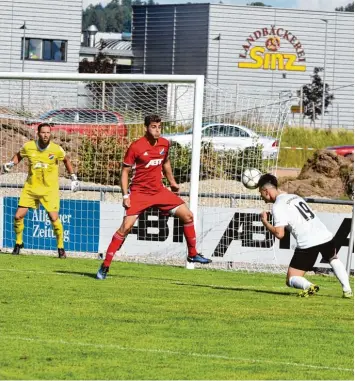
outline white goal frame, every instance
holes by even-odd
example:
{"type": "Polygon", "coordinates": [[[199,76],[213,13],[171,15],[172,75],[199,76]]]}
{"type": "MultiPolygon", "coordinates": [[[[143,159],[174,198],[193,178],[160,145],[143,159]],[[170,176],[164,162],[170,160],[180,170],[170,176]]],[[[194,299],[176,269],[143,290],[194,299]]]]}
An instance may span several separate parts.
{"type": "Polygon", "coordinates": [[[0,72],[0,79],[5,80],[35,80],[68,81],[96,81],[119,82],[150,82],[169,83],[173,82],[178,83],[189,83],[194,85],[193,127],[194,131],[192,143],[191,183],[189,198],[189,205],[190,209],[194,215],[194,220],[197,221],[198,205],[198,188],[200,163],[201,135],[204,94],[204,75],[166,75],[144,74],[106,74],[52,73],[20,72],[0,72]]]}
{"type": "MultiPolygon", "coordinates": [[[[132,135],[133,139],[142,134],[142,115],[156,112],[163,117],[164,111],[157,102],[161,101],[166,113],[167,130],[173,126],[176,136],[187,128],[194,129],[186,151],[177,144],[172,151],[177,158],[189,158],[188,162],[182,161],[180,165],[186,165],[188,173],[182,171],[181,182],[181,195],[186,198],[194,217],[199,249],[214,260],[211,267],[257,271],[284,271],[284,259],[280,261],[270,238],[260,232],[259,209],[264,206],[256,190],[248,192],[237,179],[243,168],[261,166],[262,170],[273,172],[277,166],[277,156],[263,158],[260,148],[241,153],[234,148],[222,155],[204,138],[203,129],[206,124],[211,126],[215,124],[238,125],[249,127],[256,132],[280,140],[283,128],[287,120],[292,96],[285,99],[269,99],[235,95],[206,81],[203,75],[101,74],[13,72],[0,72],[0,77],[12,92],[4,92],[4,113],[9,109],[9,115],[4,114],[4,119],[15,117],[8,127],[15,128],[16,138],[4,134],[10,146],[6,148],[7,156],[13,144],[18,147],[26,135],[16,132],[18,121],[24,119],[27,111],[23,104],[21,84],[27,85],[27,93],[32,94],[35,102],[40,94],[49,94],[43,103],[32,103],[38,108],[54,107],[67,98],[84,96],[89,98],[90,94],[101,103],[104,110],[109,109],[115,104],[110,97],[115,101],[116,91],[110,92],[110,83],[120,84],[115,89],[122,90],[119,94],[124,102],[116,106],[128,111],[124,117],[138,135],[132,135]],[[93,91],[84,94],[78,91],[63,92],[65,82],[90,83],[102,83],[102,95],[93,91]],[[131,92],[134,100],[134,85],[125,91],[125,83],[150,85],[157,93],[147,91],[144,85],[141,93],[142,108],[134,109],[134,102],[130,102],[131,92]],[[158,97],[159,84],[174,85],[158,97]],[[48,82],[42,87],[31,86],[31,82],[48,82]],[[20,98],[21,94],[21,108],[12,110],[20,98]],[[130,113],[131,104],[135,113],[130,113]],[[145,101],[153,98],[153,102],[145,101]]],[[[149,263],[180,264],[183,259],[187,268],[194,268],[193,264],[187,263],[181,231],[171,230],[173,223],[170,219],[170,231],[178,240],[165,242],[156,248],[140,246],[139,256],[133,257],[134,261],[149,263]]],[[[113,192],[108,197],[107,205],[116,204],[120,197],[118,183],[111,180],[120,178],[118,169],[110,174],[110,182],[102,182],[104,188],[87,185],[85,191],[97,192],[91,200],[99,200],[104,214],[109,212],[105,203],[105,192],[113,192]]],[[[100,245],[87,253],[103,254],[108,235],[108,219],[104,219],[99,232],[90,236],[100,245]]],[[[4,197],[9,196],[9,189],[19,189],[18,183],[12,185],[10,176],[4,183],[4,197]]],[[[120,252],[123,259],[133,260],[130,246],[126,252],[120,252]]],[[[3,240],[2,234],[9,221],[0,219],[0,239],[3,240]]],[[[114,156],[113,163],[121,163],[123,152],[118,151],[120,156],[114,156]]],[[[74,256],[85,251],[75,246],[72,252],[74,256]]],[[[351,266],[351,249],[349,248],[347,271],[351,266]]],[[[127,239],[139,240],[137,232],[127,239]]],[[[62,185],[61,190],[71,190],[68,185],[62,185]]],[[[73,200],[64,194],[63,200],[73,200]]],[[[84,174],[83,181],[91,177],[84,174]]],[[[12,210],[15,205],[5,205],[12,210]]],[[[147,229],[157,227],[147,224],[147,229]]],[[[353,237],[352,233],[350,237],[352,247],[353,237]]],[[[157,241],[148,237],[147,241],[157,241]]],[[[74,139],[73,144],[81,143],[74,139]]],[[[94,101],[92,108],[97,108],[94,101]]],[[[63,184],[68,179],[62,178],[63,184]]],[[[101,180],[100,176],[92,178],[101,180]]],[[[80,229],[86,226],[79,224],[80,229]]]]}

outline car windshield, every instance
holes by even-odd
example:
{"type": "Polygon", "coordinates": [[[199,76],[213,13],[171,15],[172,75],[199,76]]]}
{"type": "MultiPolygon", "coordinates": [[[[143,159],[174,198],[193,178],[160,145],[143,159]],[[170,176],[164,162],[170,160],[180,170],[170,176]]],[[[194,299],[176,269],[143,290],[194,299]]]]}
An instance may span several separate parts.
{"type": "Polygon", "coordinates": [[[57,112],[56,110],[53,110],[49,111],[39,116],[38,119],[44,120],[51,116],[57,112]]]}

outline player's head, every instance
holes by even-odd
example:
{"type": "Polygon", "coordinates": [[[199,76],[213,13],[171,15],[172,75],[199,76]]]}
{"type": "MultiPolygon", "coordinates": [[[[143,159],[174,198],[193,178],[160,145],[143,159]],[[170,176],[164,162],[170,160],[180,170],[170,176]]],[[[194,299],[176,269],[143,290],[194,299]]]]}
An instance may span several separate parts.
{"type": "Polygon", "coordinates": [[[157,139],[160,137],[161,133],[161,118],[157,115],[149,115],[144,118],[144,123],[146,130],[146,134],[148,138],[157,139]]]}
{"type": "Polygon", "coordinates": [[[278,183],[277,179],[274,175],[270,174],[265,174],[260,177],[260,178],[258,182],[258,186],[259,190],[261,196],[265,202],[274,202],[279,192],[278,189],[278,183]]]}
{"type": "Polygon", "coordinates": [[[40,145],[44,146],[49,144],[51,137],[51,125],[47,123],[43,123],[39,125],[37,129],[38,140],[40,144],[40,145]]]}

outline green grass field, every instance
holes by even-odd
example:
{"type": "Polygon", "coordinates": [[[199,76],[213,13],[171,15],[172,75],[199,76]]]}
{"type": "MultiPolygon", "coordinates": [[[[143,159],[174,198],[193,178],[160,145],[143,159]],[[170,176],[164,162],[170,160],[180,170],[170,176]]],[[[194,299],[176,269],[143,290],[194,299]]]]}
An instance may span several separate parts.
{"type": "Polygon", "coordinates": [[[354,317],[353,300],[341,299],[341,286],[334,277],[314,276],[309,278],[321,286],[318,296],[307,298],[296,298],[297,290],[286,288],[283,275],[237,273],[207,270],[187,270],[183,268],[114,262],[106,282],[93,279],[100,263],[96,260],[31,256],[14,257],[3,253],[0,257],[0,267],[2,283],[0,293],[0,379],[22,380],[26,379],[117,380],[341,380],[354,379],[354,317]]]}

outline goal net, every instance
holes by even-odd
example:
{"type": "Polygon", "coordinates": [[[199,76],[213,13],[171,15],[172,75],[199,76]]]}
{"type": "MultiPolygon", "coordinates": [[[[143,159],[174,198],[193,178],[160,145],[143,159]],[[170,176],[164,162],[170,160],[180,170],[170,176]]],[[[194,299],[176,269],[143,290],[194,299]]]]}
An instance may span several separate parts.
{"type": "MultiPolygon", "coordinates": [[[[9,161],[25,142],[36,138],[37,128],[40,123],[50,123],[52,130],[52,140],[62,146],[71,159],[81,185],[80,192],[70,192],[70,179],[60,163],[60,217],[63,224],[65,248],[69,255],[95,257],[104,254],[113,234],[121,224],[124,215],[120,185],[122,159],[130,143],[144,135],[144,116],[157,113],[162,119],[163,134],[171,143],[170,158],[175,178],[180,185],[181,196],[194,212],[199,252],[213,259],[212,267],[255,270],[275,270],[280,264],[274,249],[274,241],[261,225],[259,214],[264,206],[256,190],[249,190],[241,184],[241,174],[245,168],[256,168],[264,172],[274,173],[277,165],[278,146],[290,106],[290,99],[265,100],[231,94],[204,81],[202,76],[82,75],[11,73],[1,73],[0,87],[1,155],[2,163],[9,161]]],[[[116,259],[149,263],[181,264],[185,263],[186,253],[182,224],[176,218],[162,215],[158,210],[153,208],[142,213],[116,259]]],[[[15,241],[13,222],[20,194],[27,177],[27,163],[25,159],[10,173],[1,173],[0,194],[3,219],[0,228],[0,244],[3,251],[11,251],[15,241]]],[[[56,242],[49,219],[42,207],[29,211],[25,219],[24,242],[24,253],[55,253],[56,242]]]]}

